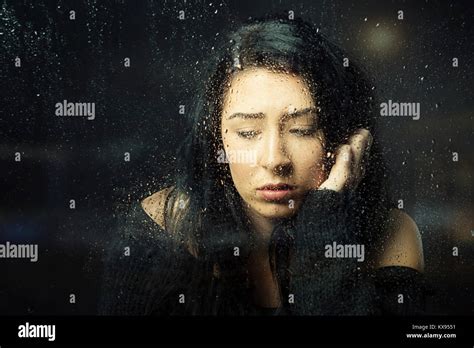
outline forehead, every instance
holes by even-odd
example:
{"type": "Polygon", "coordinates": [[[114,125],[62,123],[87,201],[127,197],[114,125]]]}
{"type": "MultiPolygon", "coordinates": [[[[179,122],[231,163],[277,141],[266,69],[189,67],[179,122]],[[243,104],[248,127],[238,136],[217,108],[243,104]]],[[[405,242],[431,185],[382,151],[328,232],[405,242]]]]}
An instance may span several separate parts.
{"type": "Polygon", "coordinates": [[[289,109],[300,109],[314,106],[311,94],[308,85],[302,77],[288,73],[282,72],[276,72],[263,68],[253,68],[240,71],[233,75],[224,97],[223,112],[223,116],[235,112],[249,113],[253,112],[276,113],[280,113],[289,109]]]}

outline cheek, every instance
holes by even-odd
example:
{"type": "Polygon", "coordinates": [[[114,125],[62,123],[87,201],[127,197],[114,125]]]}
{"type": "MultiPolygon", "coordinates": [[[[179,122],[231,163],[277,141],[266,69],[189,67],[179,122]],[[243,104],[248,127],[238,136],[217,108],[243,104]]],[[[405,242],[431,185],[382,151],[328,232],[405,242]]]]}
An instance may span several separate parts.
{"type": "Polygon", "coordinates": [[[229,163],[230,172],[235,186],[238,192],[242,195],[246,192],[251,185],[252,179],[256,167],[248,164],[236,163],[229,163]]]}
{"type": "Polygon", "coordinates": [[[251,182],[256,170],[256,150],[247,142],[243,142],[234,136],[226,134],[224,130],[222,136],[223,142],[231,176],[237,190],[243,197],[246,192],[250,190],[247,188],[251,186],[251,182]]]}
{"type": "Polygon", "coordinates": [[[292,150],[292,161],[295,175],[302,181],[307,182],[310,186],[315,180],[318,184],[326,177],[326,171],[324,167],[324,157],[325,153],[321,142],[316,140],[313,144],[295,145],[292,150]]]}

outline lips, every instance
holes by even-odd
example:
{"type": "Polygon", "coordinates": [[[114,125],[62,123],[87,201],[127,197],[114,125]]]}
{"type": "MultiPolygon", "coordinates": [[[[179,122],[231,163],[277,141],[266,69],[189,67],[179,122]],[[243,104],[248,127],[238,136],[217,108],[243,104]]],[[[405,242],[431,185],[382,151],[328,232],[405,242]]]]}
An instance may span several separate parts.
{"type": "Polygon", "coordinates": [[[277,183],[273,184],[267,184],[257,189],[257,194],[267,201],[280,201],[289,196],[291,192],[295,189],[295,186],[283,183],[277,183]]]}

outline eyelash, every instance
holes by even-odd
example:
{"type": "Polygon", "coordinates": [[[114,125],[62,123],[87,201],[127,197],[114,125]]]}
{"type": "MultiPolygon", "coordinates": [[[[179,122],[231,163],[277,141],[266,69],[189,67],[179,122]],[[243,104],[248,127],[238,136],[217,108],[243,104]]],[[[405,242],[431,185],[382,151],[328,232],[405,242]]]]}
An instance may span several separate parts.
{"type": "Polygon", "coordinates": [[[311,128],[309,129],[293,129],[289,131],[292,133],[297,134],[297,136],[304,136],[302,137],[308,136],[312,136],[316,133],[316,129],[315,128],[311,128]]]}
{"type": "MultiPolygon", "coordinates": [[[[316,133],[316,129],[314,128],[310,128],[312,129],[292,129],[291,128],[290,133],[294,134],[298,137],[308,137],[312,136],[316,133]]],[[[255,131],[238,131],[237,133],[239,137],[241,137],[245,139],[251,139],[255,137],[259,132],[255,131]]]]}
{"type": "Polygon", "coordinates": [[[250,139],[256,136],[257,134],[257,132],[255,131],[238,131],[237,134],[240,135],[238,136],[246,139],[250,139]]]}

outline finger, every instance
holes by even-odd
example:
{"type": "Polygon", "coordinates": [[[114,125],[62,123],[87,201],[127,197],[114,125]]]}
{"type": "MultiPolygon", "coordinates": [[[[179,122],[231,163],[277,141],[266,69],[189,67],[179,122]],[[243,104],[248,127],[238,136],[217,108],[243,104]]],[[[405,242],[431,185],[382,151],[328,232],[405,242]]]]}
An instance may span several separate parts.
{"type": "Polygon", "coordinates": [[[364,173],[365,159],[367,155],[373,140],[372,136],[367,129],[360,129],[350,138],[349,143],[352,149],[354,155],[353,166],[353,171],[356,176],[360,179],[364,173]]]}
{"type": "Polygon", "coordinates": [[[349,142],[354,152],[354,164],[359,164],[367,148],[371,144],[372,138],[370,132],[366,129],[359,129],[355,134],[350,137],[349,142]]]}
{"type": "Polygon", "coordinates": [[[337,191],[342,191],[345,187],[350,185],[351,179],[352,166],[353,156],[351,146],[347,144],[344,144],[339,147],[336,152],[336,159],[334,164],[331,169],[330,173],[327,180],[320,186],[320,189],[329,189],[337,191]]]}

